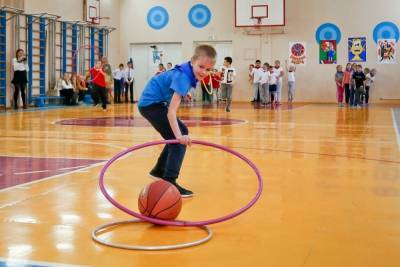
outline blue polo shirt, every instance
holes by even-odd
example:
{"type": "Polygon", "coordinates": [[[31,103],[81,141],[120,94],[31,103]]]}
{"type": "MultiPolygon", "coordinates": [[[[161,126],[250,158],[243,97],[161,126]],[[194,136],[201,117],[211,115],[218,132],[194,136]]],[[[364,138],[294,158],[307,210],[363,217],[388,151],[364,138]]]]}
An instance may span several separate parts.
{"type": "Polygon", "coordinates": [[[192,66],[190,62],[185,63],[180,65],[176,65],[173,69],[162,73],[151,78],[145,87],[139,100],[138,107],[145,107],[154,104],[163,102],[167,102],[169,104],[171,100],[174,93],[175,92],[182,96],[186,96],[192,87],[196,87],[197,81],[194,75],[192,66]]]}

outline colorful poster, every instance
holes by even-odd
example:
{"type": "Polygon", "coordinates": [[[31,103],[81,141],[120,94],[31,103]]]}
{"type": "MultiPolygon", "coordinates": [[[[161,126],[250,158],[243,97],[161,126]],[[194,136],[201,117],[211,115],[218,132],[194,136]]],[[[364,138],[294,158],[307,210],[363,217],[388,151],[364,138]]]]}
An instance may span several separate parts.
{"type": "Polygon", "coordinates": [[[320,52],[319,54],[320,64],[336,64],[337,62],[337,45],[335,40],[321,40],[320,43],[320,52]]]}
{"type": "Polygon", "coordinates": [[[358,37],[356,38],[348,38],[348,54],[349,62],[366,62],[366,38],[364,37],[358,37]]]}
{"type": "Polygon", "coordinates": [[[292,64],[302,65],[306,65],[306,43],[302,42],[289,42],[289,62],[292,64]]]}
{"type": "Polygon", "coordinates": [[[394,39],[378,39],[377,48],[377,63],[380,64],[395,64],[396,62],[396,40],[394,39]]]}

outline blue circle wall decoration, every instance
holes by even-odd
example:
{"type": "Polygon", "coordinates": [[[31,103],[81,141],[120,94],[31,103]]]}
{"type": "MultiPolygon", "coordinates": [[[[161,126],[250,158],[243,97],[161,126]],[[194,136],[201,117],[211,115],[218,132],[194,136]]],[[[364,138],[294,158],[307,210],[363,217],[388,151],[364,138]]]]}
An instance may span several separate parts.
{"type": "Polygon", "coordinates": [[[211,19],[211,12],[209,8],[206,5],[202,4],[195,4],[190,10],[188,16],[189,21],[194,27],[199,28],[205,27],[210,21],[211,19]]]}
{"type": "Polygon", "coordinates": [[[169,16],[167,11],[164,7],[160,6],[156,6],[151,8],[148,12],[147,17],[147,22],[150,27],[156,30],[159,30],[163,28],[168,24],[169,20],[169,16]]]}
{"type": "Polygon", "coordinates": [[[380,39],[395,39],[397,43],[398,39],[399,41],[400,34],[399,29],[395,23],[386,21],[387,22],[382,22],[376,25],[373,31],[373,38],[375,43],[377,43],[379,38],[380,39]]]}
{"type": "Polygon", "coordinates": [[[332,23],[324,23],[319,26],[316,32],[315,37],[317,42],[320,43],[321,40],[336,40],[337,45],[340,42],[341,38],[341,32],[339,28],[339,27],[332,23]]]}

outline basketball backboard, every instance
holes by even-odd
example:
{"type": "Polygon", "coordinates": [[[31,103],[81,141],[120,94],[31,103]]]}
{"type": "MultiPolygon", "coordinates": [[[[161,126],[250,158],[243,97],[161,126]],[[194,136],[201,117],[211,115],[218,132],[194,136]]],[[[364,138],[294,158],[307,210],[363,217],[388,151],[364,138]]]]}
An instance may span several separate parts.
{"type": "Polygon", "coordinates": [[[85,0],[85,20],[88,22],[95,24],[99,24],[100,22],[100,0],[85,0]]]}
{"type": "Polygon", "coordinates": [[[258,27],[281,26],[285,26],[285,0],[235,0],[235,27],[258,27]]]}

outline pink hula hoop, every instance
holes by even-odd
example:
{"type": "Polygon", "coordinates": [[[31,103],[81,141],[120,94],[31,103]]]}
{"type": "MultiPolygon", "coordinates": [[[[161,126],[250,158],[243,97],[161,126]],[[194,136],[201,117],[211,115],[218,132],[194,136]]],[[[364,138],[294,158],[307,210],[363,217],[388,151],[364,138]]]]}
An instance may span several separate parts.
{"type": "Polygon", "coordinates": [[[263,181],[260,173],[257,167],[250,160],[240,153],[226,147],[208,142],[195,140],[192,140],[192,144],[197,144],[216,148],[232,154],[246,162],[254,171],[258,180],[258,189],[256,194],[248,204],[230,214],[220,217],[212,219],[201,221],[166,220],[162,220],[145,216],[129,209],[114,200],[107,191],[104,185],[104,176],[107,170],[112,163],[123,156],[133,151],[141,149],[146,147],[163,144],[179,144],[179,141],[175,140],[162,140],[160,141],[153,141],[131,147],[117,154],[110,159],[101,170],[99,177],[99,184],[101,191],[107,200],[117,208],[126,213],[147,222],[159,225],[176,226],[203,226],[217,223],[229,220],[245,212],[255,204],[260,197],[263,189],[263,181]]]}

